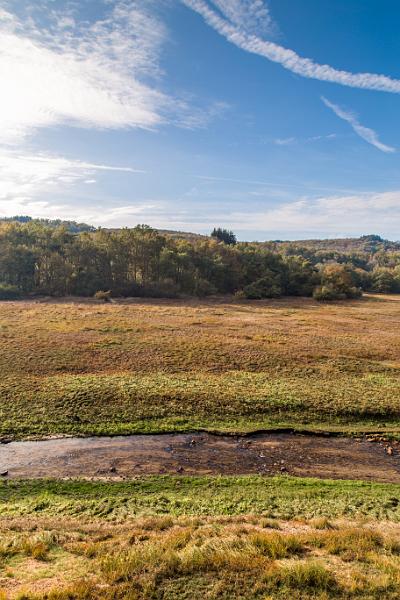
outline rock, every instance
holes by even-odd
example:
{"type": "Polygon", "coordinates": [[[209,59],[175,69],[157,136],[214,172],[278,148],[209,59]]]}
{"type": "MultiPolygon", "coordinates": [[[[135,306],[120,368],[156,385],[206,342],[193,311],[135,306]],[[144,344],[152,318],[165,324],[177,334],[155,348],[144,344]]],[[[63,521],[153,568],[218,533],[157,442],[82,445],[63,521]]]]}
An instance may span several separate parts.
{"type": "Polygon", "coordinates": [[[111,474],[112,473],[116,473],[117,471],[116,467],[114,466],[113,465],[110,469],[111,474]]]}
{"type": "Polygon", "coordinates": [[[190,444],[190,446],[194,446],[196,444],[196,440],[195,439],[191,439],[190,444]]]}
{"type": "Polygon", "coordinates": [[[280,467],[280,470],[282,473],[287,472],[287,468],[285,466],[281,466],[283,467],[280,467]]]}
{"type": "Polygon", "coordinates": [[[8,470],[6,470],[1,472],[0,471],[0,476],[3,477],[9,476],[8,475],[8,470]]]}
{"type": "Polygon", "coordinates": [[[393,448],[390,446],[386,448],[386,453],[390,456],[394,455],[393,454],[393,448]]]}
{"type": "Polygon", "coordinates": [[[181,466],[177,468],[177,472],[180,473],[182,473],[184,470],[182,466],[181,466]]]}

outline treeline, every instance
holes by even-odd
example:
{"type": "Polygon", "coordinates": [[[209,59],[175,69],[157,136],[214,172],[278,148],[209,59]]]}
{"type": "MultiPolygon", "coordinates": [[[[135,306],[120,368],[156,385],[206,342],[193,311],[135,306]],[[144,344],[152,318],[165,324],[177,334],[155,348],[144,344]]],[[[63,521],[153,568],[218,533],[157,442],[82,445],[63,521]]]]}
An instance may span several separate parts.
{"type": "Polygon", "coordinates": [[[97,229],[95,227],[87,224],[69,220],[53,219],[33,218],[29,216],[22,215],[20,216],[6,217],[2,217],[0,221],[5,222],[33,223],[45,225],[52,228],[63,227],[68,231],[72,233],[76,233],[94,231],[97,229]]]}
{"type": "Polygon", "coordinates": [[[109,292],[114,296],[176,297],[182,295],[236,294],[240,297],[255,299],[277,297],[282,295],[311,296],[321,300],[352,298],[360,296],[363,290],[378,292],[400,292],[400,251],[348,254],[312,249],[290,244],[231,243],[220,241],[218,236],[191,241],[161,234],[147,226],[140,225],[132,229],[86,231],[74,234],[64,226],[53,227],[41,222],[28,220],[27,222],[0,222],[0,298],[11,298],[30,294],[63,296],[68,295],[92,296],[100,291],[109,292]]]}

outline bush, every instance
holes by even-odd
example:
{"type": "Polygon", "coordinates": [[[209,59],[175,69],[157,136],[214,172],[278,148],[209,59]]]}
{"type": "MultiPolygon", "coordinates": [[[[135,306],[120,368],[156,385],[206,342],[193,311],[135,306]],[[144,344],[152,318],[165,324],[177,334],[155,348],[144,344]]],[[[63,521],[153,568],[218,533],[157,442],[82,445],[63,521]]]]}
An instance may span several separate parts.
{"type": "Polygon", "coordinates": [[[288,256],[284,257],[284,263],[286,268],[284,285],[285,289],[285,295],[310,296],[312,295],[314,286],[318,281],[318,275],[311,262],[300,256],[296,255],[294,256],[288,256]]]}
{"type": "Polygon", "coordinates": [[[236,299],[241,300],[246,299],[247,297],[245,292],[243,291],[245,290],[237,290],[234,295],[236,299]]]}
{"type": "Polygon", "coordinates": [[[313,294],[314,299],[321,301],[326,301],[341,300],[349,298],[359,298],[362,294],[362,290],[358,287],[356,287],[353,272],[349,267],[336,263],[330,263],[323,266],[321,270],[321,285],[314,289],[313,294]]]}
{"type": "Polygon", "coordinates": [[[318,301],[331,301],[344,299],[346,298],[345,294],[337,292],[332,286],[319,286],[313,290],[313,298],[318,301]]]}
{"type": "Polygon", "coordinates": [[[371,278],[371,291],[379,293],[394,293],[398,291],[398,279],[396,278],[394,270],[388,268],[382,267],[378,267],[373,270],[371,278]]]}
{"type": "Polygon", "coordinates": [[[349,299],[353,299],[360,298],[362,294],[361,289],[354,287],[349,288],[346,293],[339,291],[329,284],[324,286],[319,286],[314,290],[313,294],[313,298],[318,301],[331,301],[349,299]]]}
{"type": "Polygon", "coordinates": [[[202,278],[198,278],[195,282],[194,289],[193,291],[196,296],[201,297],[210,296],[208,295],[216,294],[217,292],[216,288],[208,281],[207,280],[202,278]]]}
{"type": "Polygon", "coordinates": [[[111,291],[98,291],[94,294],[94,298],[97,300],[102,300],[105,302],[109,302],[111,298],[111,291]]]}
{"type": "Polygon", "coordinates": [[[21,293],[18,287],[5,283],[0,283],[0,300],[11,300],[19,298],[21,295],[21,293]]]}
{"type": "Polygon", "coordinates": [[[275,298],[280,296],[282,292],[279,276],[272,274],[272,276],[263,277],[248,285],[243,289],[246,298],[251,299],[275,298]]]}

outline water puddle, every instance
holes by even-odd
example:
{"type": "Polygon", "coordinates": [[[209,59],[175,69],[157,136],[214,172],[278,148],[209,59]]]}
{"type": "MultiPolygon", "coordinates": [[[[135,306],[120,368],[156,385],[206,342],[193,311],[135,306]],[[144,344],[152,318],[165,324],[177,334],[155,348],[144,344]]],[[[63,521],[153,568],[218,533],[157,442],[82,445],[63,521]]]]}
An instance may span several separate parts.
{"type": "Polygon", "coordinates": [[[0,472],[3,478],[69,478],[120,479],[159,474],[208,475],[262,474],[266,475],[285,474],[323,478],[372,480],[376,481],[400,483],[400,457],[394,449],[387,450],[380,444],[346,438],[302,435],[285,433],[261,434],[245,437],[220,436],[203,433],[187,434],[140,435],[109,437],[67,438],[40,441],[16,442],[0,445],[0,472]]]}

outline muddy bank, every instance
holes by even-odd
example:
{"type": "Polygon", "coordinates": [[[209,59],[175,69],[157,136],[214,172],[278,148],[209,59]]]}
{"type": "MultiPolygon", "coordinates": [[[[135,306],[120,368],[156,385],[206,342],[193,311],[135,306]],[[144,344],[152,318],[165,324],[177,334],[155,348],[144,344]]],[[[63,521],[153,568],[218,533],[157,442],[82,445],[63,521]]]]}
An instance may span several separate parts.
{"type": "Polygon", "coordinates": [[[70,438],[28,442],[15,442],[0,446],[0,472],[3,478],[39,478],[54,477],[107,478],[116,479],[147,475],[166,474],[199,475],[222,474],[228,475],[251,474],[275,475],[279,473],[297,476],[342,479],[357,479],[400,483],[400,457],[395,450],[385,448],[380,444],[346,438],[335,438],[289,434],[258,434],[247,438],[203,434],[134,435],[126,437],[70,438]]]}

